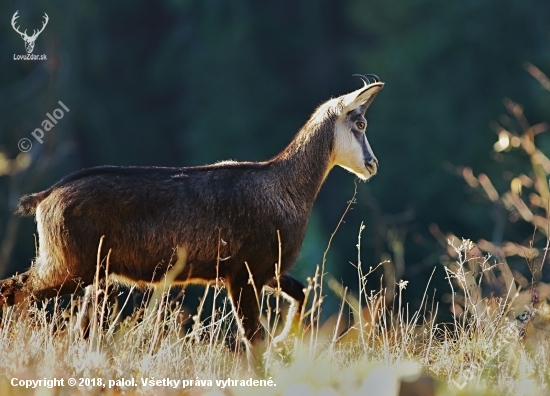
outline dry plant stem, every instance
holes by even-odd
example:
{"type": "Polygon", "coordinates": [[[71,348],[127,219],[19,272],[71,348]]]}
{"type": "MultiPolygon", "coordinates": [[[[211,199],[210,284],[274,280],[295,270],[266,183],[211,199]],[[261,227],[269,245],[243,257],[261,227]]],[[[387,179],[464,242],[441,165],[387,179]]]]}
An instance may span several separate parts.
{"type": "MultiPolygon", "coordinates": [[[[404,334],[403,323],[404,320],[402,312],[402,292],[403,288],[399,287],[398,304],[398,312],[397,310],[398,318],[398,323],[401,336],[405,335],[404,334]]],[[[396,331],[394,331],[394,341],[397,345],[398,340],[397,336],[400,334],[396,331]]],[[[393,319],[392,321],[392,328],[393,326],[393,319]]]]}
{"type": "MultiPolygon", "coordinates": [[[[214,323],[216,319],[216,299],[219,294],[220,290],[219,281],[220,283],[219,276],[219,267],[221,259],[221,247],[222,243],[221,232],[221,228],[218,232],[218,241],[216,265],[216,276],[215,283],[214,294],[212,302],[211,315],[211,322],[214,323]]],[[[215,330],[214,325],[210,329],[210,346],[212,347],[216,336],[214,332],[215,330]]],[[[200,314],[198,318],[200,322],[200,314]]]]}
{"type": "MultiPolygon", "coordinates": [[[[325,270],[326,257],[331,246],[332,241],[340,226],[344,218],[348,212],[352,204],[356,202],[355,198],[357,194],[357,180],[354,183],[354,192],[351,199],[348,204],[335,229],[332,233],[329,239],[326,250],[324,251],[322,261],[321,271],[319,283],[319,302],[316,308],[318,312],[317,313],[317,319],[316,323],[313,321],[314,317],[313,311],[311,316],[312,322],[312,326],[315,326],[315,345],[318,339],[319,326],[321,307],[321,303],[323,299],[323,285],[325,270]]],[[[319,269],[317,265],[314,281],[318,280],[317,279],[319,269]]],[[[317,297],[317,293],[315,290],[315,296],[317,297]]],[[[317,300],[315,298],[314,302],[317,300]]],[[[313,340],[309,343],[313,342],[313,340]]]]}
{"type": "Polygon", "coordinates": [[[455,292],[452,280],[452,278],[457,278],[454,274],[449,268],[445,267],[444,268],[444,269],[446,273],[446,279],[448,280],[450,288],[451,288],[451,301],[453,317],[453,320],[455,324],[454,332],[455,330],[455,335],[457,338],[459,337],[458,328],[456,325],[456,319],[457,315],[456,311],[455,292]]]}
{"type": "MultiPolygon", "coordinates": [[[[218,277],[217,277],[213,295],[211,311],[211,323],[215,323],[217,319],[216,302],[218,296],[221,290],[218,287],[218,277]]],[[[215,326],[210,326],[209,333],[209,345],[211,349],[214,345],[215,341],[219,334],[219,329],[215,326]]]]}
{"type": "Polygon", "coordinates": [[[302,333],[303,325],[303,319],[307,317],[306,306],[307,301],[309,300],[309,296],[311,291],[311,286],[309,282],[307,286],[304,290],[304,302],[301,309],[300,316],[299,328],[300,332],[299,334],[303,337],[303,331],[302,333]]]}
{"type": "Polygon", "coordinates": [[[163,316],[163,309],[165,318],[166,316],[167,303],[165,301],[165,296],[169,295],[171,288],[171,286],[176,278],[183,270],[185,266],[187,257],[185,249],[181,248],[178,248],[177,253],[177,260],[174,266],[167,271],[164,277],[163,287],[157,286],[149,303],[149,307],[153,312],[156,307],[157,312],[153,335],[149,350],[149,355],[151,356],[156,345],[160,331],[160,323],[163,316]]]}
{"type": "MultiPolygon", "coordinates": [[[[430,284],[436,269],[436,267],[434,267],[430,276],[428,280],[428,282],[424,291],[423,296],[421,300],[420,307],[424,306],[425,307],[427,306],[427,294],[428,288],[430,284]]],[[[421,313],[419,309],[413,316],[413,322],[415,322],[420,319],[420,315],[421,313]]],[[[433,309],[433,302],[435,299],[435,297],[432,301],[432,311],[433,309]]],[[[424,312],[423,317],[425,317],[425,310],[424,308],[424,312]]],[[[435,289],[434,292],[435,294],[435,289]]]]}
{"type": "Polygon", "coordinates": [[[278,327],[277,326],[280,313],[280,305],[279,307],[281,292],[280,282],[281,268],[282,246],[281,238],[279,229],[277,231],[278,243],[278,261],[275,266],[275,275],[277,283],[277,287],[275,291],[276,302],[276,306],[274,324],[274,328],[278,327]]]}
{"type": "MultiPolygon", "coordinates": [[[[232,298],[231,300],[231,304],[234,318],[237,324],[238,329],[238,333],[241,335],[241,339],[245,345],[245,349],[247,357],[248,366],[251,368],[252,364],[255,360],[252,351],[252,345],[250,341],[246,337],[246,332],[242,323],[241,319],[239,315],[240,305],[242,295],[242,291],[239,295],[239,299],[236,303],[232,298]]],[[[240,353],[240,343],[237,341],[235,353],[238,354],[240,353]]]]}
{"type": "MultiPolygon", "coordinates": [[[[154,330],[152,339],[150,343],[149,350],[149,356],[153,355],[153,351],[155,348],[159,335],[160,324],[165,303],[165,293],[163,292],[160,297],[153,301],[158,301],[158,306],[156,303],[153,308],[156,308],[156,318],[153,329],[154,330]]],[[[167,292],[169,294],[170,287],[167,292]]]]}
{"type": "MultiPolygon", "coordinates": [[[[540,269],[540,273],[542,274],[542,270],[547,257],[548,251],[550,247],[550,221],[546,224],[548,224],[546,235],[547,235],[547,242],[544,250],[544,254],[541,263],[540,269]]],[[[546,215],[547,213],[547,219],[550,220],[550,199],[548,199],[547,202],[546,215]]],[[[550,190],[550,179],[548,183],[550,190]]]]}
{"type": "Polygon", "coordinates": [[[256,301],[259,308],[261,306],[259,298],[259,294],[254,281],[253,276],[253,275],[247,262],[245,261],[244,263],[246,267],[249,274],[249,277],[248,284],[252,285],[253,289],[254,289],[256,301]]]}
{"type": "Polygon", "coordinates": [[[96,272],[93,287],[95,294],[94,298],[93,313],[92,324],[90,334],[90,347],[91,349],[94,343],[94,338],[97,331],[97,320],[99,300],[99,279],[101,264],[101,253],[102,247],[105,237],[106,236],[102,235],[98,246],[96,266],[96,272]]]}
{"type": "Polygon", "coordinates": [[[207,284],[203,293],[203,295],[199,302],[199,305],[197,309],[197,314],[193,317],[194,323],[192,333],[193,334],[195,338],[195,342],[198,343],[200,342],[200,335],[202,324],[201,319],[200,319],[202,315],[204,304],[206,300],[209,290],[210,286],[211,285],[207,284]]]}
{"type": "MultiPolygon", "coordinates": [[[[282,290],[280,284],[282,256],[282,243],[279,229],[277,230],[278,244],[278,261],[275,265],[275,277],[277,284],[275,291],[275,299],[276,305],[273,323],[271,325],[271,311],[269,303],[266,301],[267,309],[267,326],[266,330],[271,341],[271,345],[275,345],[287,337],[290,332],[295,314],[296,316],[295,302],[291,301],[287,317],[282,330],[280,334],[276,337],[274,335],[277,328],[280,317],[280,299],[282,290]]],[[[261,313],[263,305],[259,300],[259,293],[254,283],[251,271],[247,263],[245,261],[249,275],[249,284],[252,284],[256,297],[258,306],[261,313]]],[[[302,314],[300,314],[300,322],[302,319],[302,314]]],[[[264,300],[262,296],[262,303],[264,300]]],[[[302,313],[303,311],[303,305],[302,307],[302,313]]]]}
{"type": "Polygon", "coordinates": [[[101,345],[103,334],[103,325],[106,308],[108,299],[109,275],[109,271],[110,257],[113,250],[109,249],[106,260],[105,279],[105,289],[103,295],[103,301],[100,314],[99,330],[98,335],[97,350],[98,354],[101,345]]]}
{"type": "MultiPolygon", "coordinates": [[[[88,285],[85,289],[84,294],[82,298],[79,311],[76,318],[75,329],[79,331],[81,337],[84,338],[84,330],[85,332],[84,323],[85,318],[88,314],[88,308],[90,301],[89,301],[93,293],[93,285],[88,285]]],[[[71,303],[72,305],[74,300],[75,307],[77,302],[73,299],[74,295],[71,295],[71,303]]],[[[89,322],[88,325],[89,327],[89,322]]]]}
{"type": "Polygon", "coordinates": [[[316,305],[318,302],[318,294],[317,290],[318,286],[317,279],[319,275],[319,265],[316,266],[315,274],[312,281],[313,285],[312,289],[314,294],[313,293],[312,307],[310,313],[310,321],[312,328],[310,332],[310,338],[309,353],[311,359],[314,353],[314,346],[317,339],[316,337],[315,324],[315,313],[317,309],[316,305]]]}
{"type": "Polygon", "coordinates": [[[260,312],[263,312],[264,305],[265,303],[266,311],[266,323],[267,321],[266,329],[269,339],[273,339],[273,326],[271,325],[272,311],[271,307],[269,303],[269,298],[267,294],[266,293],[262,293],[261,304],[260,312]]]}
{"type": "MultiPolygon", "coordinates": [[[[338,340],[338,331],[340,324],[341,319],[343,314],[343,310],[344,306],[346,303],[347,287],[345,287],[344,290],[341,303],[340,309],[338,314],[336,323],[335,328],[333,334],[331,345],[331,350],[333,350],[337,340],[338,340]]],[[[332,358],[332,353],[331,356],[332,358]]]]}
{"type": "Polygon", "coordinates": [[[130,297],[137,286],[133,285],[132,286],[128,292],[127,296],[124,303],[120,309],[119,310],[117,315],[111,323],[107,334],[110,337],[112,337],[116,326],[119,323],[121,315],[129,301],[130,297]]]}
{"type": "Polygon", "coordinates": [[[381,332],[380,336],[381,335],[383,343],[383,349],[384,363],[386,364],[390,364],[389,360],[390,350],[388,332],[388,325],[386,315],[381,315],[380,322],[381,332]]]}
{"type": "Polygon", "coordinates": [[[435,310],[432,316],[430,323],[429,340],[424,356],[424,364],[429,365],[430,361],[429,357],[432,346],[434,339],[434,334],[436,330],[435,319],[437,317],[438,309],[438,302],[435,306],[435,310]]]}
{"type": "Polygon", "coordinates": [[[361,223],[358,235],[357,251],[358,251],[357,255],[358,259],[357,265],[359,285],[358,300],[358,315],[359,327],[361,338],[362,344],[366,352],[367,345],[365,341],[364,334],[363,316],[362,301],[362,297],[363,293],[367,296],[366,289],[366,278],[363,277],[361,259],[361,235],[365,227],[362,221],[361,223]]]}
{"type": "Polygon", "coordinates": [[[168,270],[164,276],[163,287],[156,287],[154,292],[149,302],[149,306],[152,304],[156,304],[156,301],[161,299],[163,294],[169,289],[178,275],[184,270],[186,263],[187,256],[186,252],[184,248],[177,248],[177,260],[175,264],[168,270]]]}

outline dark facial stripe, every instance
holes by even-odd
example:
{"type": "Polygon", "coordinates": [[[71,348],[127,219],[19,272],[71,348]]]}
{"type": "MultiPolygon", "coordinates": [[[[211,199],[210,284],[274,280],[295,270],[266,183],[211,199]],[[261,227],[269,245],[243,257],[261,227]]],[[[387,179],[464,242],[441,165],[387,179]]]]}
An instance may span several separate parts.
{"type": "Polygon", "coordinates": [[[363,154],[364,162],[366,163],[370,163],[374,161],[373,152],[369,149],[365,135],[361,134],[361,145],[363,154]]]}

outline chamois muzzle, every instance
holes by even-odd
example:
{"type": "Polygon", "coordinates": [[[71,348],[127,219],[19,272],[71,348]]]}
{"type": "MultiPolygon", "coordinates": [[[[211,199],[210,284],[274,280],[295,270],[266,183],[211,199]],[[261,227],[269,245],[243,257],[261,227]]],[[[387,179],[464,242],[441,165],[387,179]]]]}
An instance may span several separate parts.
{"type": "Polygon", "coordinates": [[[370,161],[365,161],[365,166],[370,173],[371,175],[375,175],[377,172],[379,168],[379,164],[377,159],[375,158],[374,158],[370,161]]]}

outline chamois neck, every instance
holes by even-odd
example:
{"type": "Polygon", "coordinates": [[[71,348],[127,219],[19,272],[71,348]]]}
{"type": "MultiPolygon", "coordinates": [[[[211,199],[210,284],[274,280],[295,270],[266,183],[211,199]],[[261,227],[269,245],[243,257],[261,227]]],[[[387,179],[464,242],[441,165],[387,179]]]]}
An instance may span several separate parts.
{"type": "Polygon", "coordinates": [[[331,159],[334,137],[333,127],[334,121],[334,116],[328,116],[321,120],[313,116],[304,127],[300,130],[292,141],[272,162],[281,183],[285,189],[297,203],[302,205],[311,206],[325,179],[333,165],[331,159]]]}

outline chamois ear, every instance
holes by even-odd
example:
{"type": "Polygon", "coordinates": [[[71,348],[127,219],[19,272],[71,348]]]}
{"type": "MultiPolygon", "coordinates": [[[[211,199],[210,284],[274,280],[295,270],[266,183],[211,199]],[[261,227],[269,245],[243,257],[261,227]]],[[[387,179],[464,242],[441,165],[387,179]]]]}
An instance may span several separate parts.
{"type": "Polygon", "coordinates": [[[355,74],[352,76],[359,76],[363,81],[365,85],[361,88],[344,96],[342,101],[344,114],[356,109],[359,108],[363,115],[380,90],[384,85],[377,76],[371,74],[367,75],[361,75],[355,74]],[[367,76],[371,76],[376,82],[371,83],[367,76]]]}

